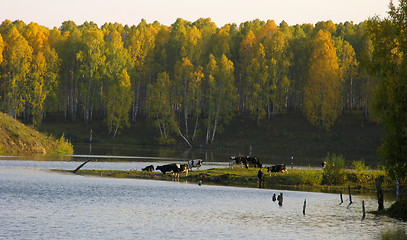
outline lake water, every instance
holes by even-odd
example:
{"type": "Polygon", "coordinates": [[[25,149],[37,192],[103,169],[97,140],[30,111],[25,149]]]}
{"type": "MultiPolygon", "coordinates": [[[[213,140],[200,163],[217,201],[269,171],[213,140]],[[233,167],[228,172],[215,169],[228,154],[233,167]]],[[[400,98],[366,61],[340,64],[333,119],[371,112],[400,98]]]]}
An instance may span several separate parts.
{"type": "MultiPolygon", "coordinates": [[[[119,179],[83,176],[52,172],[46,169],[61,168],[56,162],[44,162],[9,160],[0,160],[0,239],[359,239],[373,239],[386,229],[399,227],[407,228],[407,223],[383,216],[378,217],[368,213],[362,221],[362,203],[364,199],[367,211],[377,209],[377,202],[374,197],[363,195],[352,196],[353,204],[348,207],[346,204],[339,205],[339,195],[332,194],[245,188],[190,184],[175,182],[132,179],[119,179]],[[284,199],[282,207],[271,200],[273,193],[283,193],[284,199]],[[306,214],[302,213],[304,199],[307,201],[306,214]]],[[[122,163],[111,163],[107,167],[120,168],[122,163]]],[[[67,169],[77,166],[78,162],[58,163],[70,164],[67,169]]],[[[385,208],[392,202],[386,201],[385,208]]]]}

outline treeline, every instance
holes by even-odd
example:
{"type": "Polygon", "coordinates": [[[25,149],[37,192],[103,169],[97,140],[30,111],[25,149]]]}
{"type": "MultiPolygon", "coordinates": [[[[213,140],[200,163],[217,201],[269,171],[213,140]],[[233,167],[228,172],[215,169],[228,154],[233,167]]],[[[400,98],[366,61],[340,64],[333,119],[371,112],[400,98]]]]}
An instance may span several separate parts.
{"type": "Polygon", "coordinates": [[[357,24],[350,22],[335,24],[330,21],[290,26],[283,21],[278,26],[272,19],[266,22],[258,20],[218,27],[209,19],[200,19],[194,22],[178,19],[169,27],[156,22],[149,24],[143,20],[136,26],[107,23],[100,27],[90,21],[78,26],[73,21],[66,21],[58,28],[49,29],[34,23],[26,24],[21,21],[4,20],[0,26],[0,96],[1,110],[16,118],[39,125],[49,111],[64,111],[66,119],[88,123],[95,120],[106,120],[108,131],[114,136],[121,129],[140,118],[150,119],[160,132],[160,143],[167,144],[174,142],[174,136],[179,135],[190,145],[196,137],[198,129],[206,129],[200,133],[207,143],[214,142],[215,134],[236,114],[248,114],[260,124],[262,120],[272,118],[273,114],[294,111],[301,111],[312,124],[328,130],[344,110],[351,109],[364,110],[367,116],[373,94],[378,85],[376,76],[370,73],[373,49],[368,33],[368,21],[357,24]]]}

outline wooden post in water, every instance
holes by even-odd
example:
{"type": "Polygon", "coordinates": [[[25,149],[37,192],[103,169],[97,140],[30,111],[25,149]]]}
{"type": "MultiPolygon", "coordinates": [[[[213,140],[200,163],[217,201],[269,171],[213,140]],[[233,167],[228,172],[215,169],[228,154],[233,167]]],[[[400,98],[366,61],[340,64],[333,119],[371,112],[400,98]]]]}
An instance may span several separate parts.
{"type": "Polygon", "coordinates": [[[377,192],[378,202],[378,209],[379,211],[384,209],[384,206],[383,201],[384,203],[383,192],[381,186],[381,185],[383,182],[384,181],[383,176],[379,176],[376,180],[375,179],[377,192]]]}
{"type": "Polygon", "coordinates": [[[264,186],[264,174],[261,170],[261,168],[258,172],[258,178],[259,184],[259,188],[263,188],[264,186]]]}
{"type": "Polygon", "coordinates": [[[280,196],[279,194],[277,198],[278,202],[278,205],[281,207],[283,203],[283,193],[280,193],[280,196]]]}
{"type": "Polygon", "coordinates": [[[343,202],[343,198],[341,190],[340,192],[340,197],[341,203],[340,204],[344,203],[343,202]]]}
{"type": "Polygon", "coordinates": [[[304,200],[303,211],[303,215],[305,215],[306,203],[306,199],[304,200]]]}
{"type": "Polygon", "coordinates": [[[350,203],[348,204],[352,204],[352,199],[351,194],[350,185],[348,185],[349,199],[349,200],[350,203]]]}
{"type": "Polygon", "coordinates": [[[362,220],[366,219],[365,218],[365,203],[363,199],[362,204],[362,209],[363,213],[362,220]]]}

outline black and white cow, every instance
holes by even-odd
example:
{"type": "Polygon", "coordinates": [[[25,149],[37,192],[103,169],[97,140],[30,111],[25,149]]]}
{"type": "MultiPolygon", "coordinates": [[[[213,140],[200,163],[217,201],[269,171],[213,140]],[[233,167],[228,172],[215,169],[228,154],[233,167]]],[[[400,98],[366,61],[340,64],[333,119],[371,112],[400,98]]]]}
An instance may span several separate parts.
{"type": "Polygon", "coordinates": [[[168,172],[172,172],[178,179],[180,173],[185,173],[186,176],[188,176],[188,164],[180,164],[172,163],[170,164],[159,166],[156,167],[156,170],[160,170],[164,175],[168,172]]]}
{"type": "Polygon", "coordinates": [[[142,171],[146,171],[150,172],[154,171],[154,166],[152,165],[148,165],[150,166],[146,166],[145,168],[142,168],[142,171]]]}
{"type": "Polygon", "coordinates": [[[231,156],[230,159],[231,159],[230,163],[230,167],[240,166],[242,167],[244,166],[245,168],[254,167],[261,168],[262,166],[258,157],[250,157],[252,156],[241,157],[231,156]]]}
{"type": "Polygon", "coordinates": [[[184,173],[185,173],[185,176],[188,176],[189,167],[188,164],[176,164],[178,168],[178,170],[174,171],[175,174],[177,178],[179,178],[179,174],[184,173]]]}
{"type": "Polygon", "coordinates": [[[172,164],[161,165],[163,166],[158,166],[157,165],[156,170],[160,170],[164,175],[168,172],[177,172],[179,171],[179,167],[174,163],[170,163],[172,164]]]}
{"type": "Polygon", "coordinates": [[[242,166],[245,165],[245,157],[237,156],[238,157],[234,156],[232,156],[231,155],[229,164],[231,168],[238,166],[244,167],[242,166]]]}
{"type": "Polygon", "coordinates": [[[260,161],[258,157],[254,157],[248,156],[246,158],[246,168],[251,167],[262,168],[262,163],[261,165],[260,161]]]}
{"type": "Polygon", "coordinates": [[[274,165],[267,167],[267,172],[270,172],[270,176],[272,172],[278,173],[276,172],[283,172],[281,173],[287,172],[286,165],[284,164],[276,164],[278,165],[274,165]]]}
{"type": "Polygon", "coordinates": [[[199,169],[202,165],[202,160],[200,159],[195,159],[193,160],[189,160],[188,163],[188,167],[190,170],[195,167],[196,167],[198,171],[199,169]]]}

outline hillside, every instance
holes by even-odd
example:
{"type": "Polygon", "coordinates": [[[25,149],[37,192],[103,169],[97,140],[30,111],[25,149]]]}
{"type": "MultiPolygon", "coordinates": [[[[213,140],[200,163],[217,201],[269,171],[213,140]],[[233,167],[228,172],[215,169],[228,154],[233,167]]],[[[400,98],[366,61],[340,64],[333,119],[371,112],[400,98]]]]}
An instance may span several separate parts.
{"type": "MultiPolygon", "coordinates": [[[[282,162],[287,163],[294,155],[294,164],[318,166],[327,153],[333,153],[344,156],[348,164],[355,160],[365,159],[366,164],[373,166],[381,165],[381,161],[377,153],[377,149],[381,143],[383,131],[382,127],[376,123],[366,120],[361,112],[344,113],[328,133],[313,126],[299,113],[294,113],[277,115],[272,119],[263,121],[259,126],[254,120],[242,115],[236,117],[216,135],[214,144],[205,146],[204,137],[205,129],[202,125],[194,144],[194,149],[211,152],[218,151],[230,154],[238,154],[249,155],[251,146],[253,155],[260,156],[264,163],[282,162]]],[[[154,128],[148,121],[141,119],[137,120],[130,128],[123,131],[113,139],[107,133],[106,123],[102,121],[94,121],[87,125],[80,120],[74,123],[64,120],[63,114],[49,113],[40,130],[56,136],[63,134],[75,145],[82,144],[89,141],[89,136],[91,129],[93,133],[93,143],[108,143],[143,146],[157,146],[158,129],[154,128]]],[[[180,149],[189,149],[180,137],[176,146],[170,147],[180,149]]]]}
{"type": "Polygon", "coordinates": [[[30,127],[23,124],[4,113],[0,113],[0,154],[3,155],[47,154],[56,154],[60,153],[71,154],[73,153],[73,148],[71,144],[66,141],[63,137],[57,139],[51,136],[47,136],[41,133],[30,127]]]}

